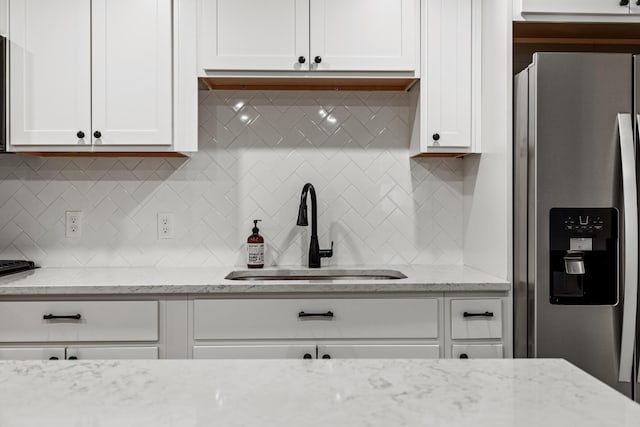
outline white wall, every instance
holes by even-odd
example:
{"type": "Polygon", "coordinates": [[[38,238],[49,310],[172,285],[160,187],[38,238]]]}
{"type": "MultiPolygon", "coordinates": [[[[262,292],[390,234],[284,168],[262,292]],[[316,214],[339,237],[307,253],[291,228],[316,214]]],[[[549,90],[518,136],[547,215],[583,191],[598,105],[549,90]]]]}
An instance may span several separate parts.
{"type": "Polygon", "coordinates": [[[482,67],[482,155],[467,156],[464,161],[464,263],[501,278],[510,279],[512,267],[512,112],[512,64],[511,0],[483,0],[482,5],[483,14],[482,67]]]}
{"type": "MultiPolygon", "coordinates": [[[[199,124],[199,152],[189,159],[135,158],[40,158],[10,155],[0,156],[0,259],[29,258],[44,266],[170,265],[175,266],[244,264],[243,244],[250,233],[253,218],[262,219],[261,229],[267,243],[267,264],[300,265],[306,264],[309,230],[295,225],[300,192],[305,182],[312,182],[318,191],[320,244],[323,249],[335,240],[335,255],[330,264],[460,264],[463,259],[463,159],[410,159],[408,147],[408,93],[359,92],[283,92],[221,91],[200,93],[199,124]],[[84,211],[84,235],[76,240],[64,238],[64,217],[67,210],[84,211]],[[156,216],[159,211],[175,213],[176,240],[157,240],[156,216]]],[[[484,156],[476,185],[479,196],[491,199],[495,196],[486,181],[504,172],[504,151],[484,156]],[[497,163],[502,168],[494,172],[484,170],[497,163]]],[[[489,208],[472,206],[468,226],[479,227],[482,234],[487,228],[476,220],[489,208]]],[[[479,256],[471,243],[482,235],[467,239],[469,257],[476,265],[479,256]]]]}

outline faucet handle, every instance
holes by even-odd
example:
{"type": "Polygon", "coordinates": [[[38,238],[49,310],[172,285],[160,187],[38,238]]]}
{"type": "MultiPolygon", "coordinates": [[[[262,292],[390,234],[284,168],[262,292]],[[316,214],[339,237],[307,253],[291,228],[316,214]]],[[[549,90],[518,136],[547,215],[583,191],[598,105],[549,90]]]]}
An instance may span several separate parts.
{"type": "Polygon", "coordinates": [[[325,258],[323,257],[329,258],[333,256],[333,249],[334,243],[332,240],[331,245],[331,249],[323,249],[319,250],[319,254],[320,258],[325,258]]]}

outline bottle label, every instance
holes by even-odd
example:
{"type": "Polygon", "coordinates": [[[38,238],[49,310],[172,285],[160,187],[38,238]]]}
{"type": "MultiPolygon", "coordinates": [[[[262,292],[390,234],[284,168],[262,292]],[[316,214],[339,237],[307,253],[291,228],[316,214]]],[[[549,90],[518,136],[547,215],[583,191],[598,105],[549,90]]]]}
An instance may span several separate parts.
{"type": "Polygon", "coordinates": [[[260,265],[264,264],[264,243],[247,243],[248,265],[260,265]]]}

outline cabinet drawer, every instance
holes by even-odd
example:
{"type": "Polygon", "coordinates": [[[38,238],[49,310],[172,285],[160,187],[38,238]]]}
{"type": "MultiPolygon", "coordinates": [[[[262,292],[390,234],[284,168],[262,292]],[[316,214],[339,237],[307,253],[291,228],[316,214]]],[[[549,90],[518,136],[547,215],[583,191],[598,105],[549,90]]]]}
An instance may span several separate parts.
{"type": "Polygon", "coordinates": [[[438,337],[438,298],[423,298],[397,299],[328,299],[248,300],[195,300],[194,305],[194,336],[195,340],[218,339],[284,339],[327,338],[409,338],[434,339],[438,337]]]}
{"type": "Polygon", "coordinates": [[[452,339],[502,338],[502,299],[451,299],[451,335],[452,339]]]}
{"type": "Polygon", "coordinates": [[[503,358],[503,344],[484,344],[462,345],[456,345],[458,344],[452,346],[452,358],[457,359],[467,359],[465,358],[474,359],[503,358]]]}
{"type": "Polygon", "coordinates": [[[0,342],[47,342],[62,341],[66,342],[89,341],[158,341],[158,301],[19,301],[17,302],[0,302],[0,342]],[[79,319],[62,319],[58,318],[44,319],[44,315],[63,316],[73,316],[80,315],[79,319]]]}

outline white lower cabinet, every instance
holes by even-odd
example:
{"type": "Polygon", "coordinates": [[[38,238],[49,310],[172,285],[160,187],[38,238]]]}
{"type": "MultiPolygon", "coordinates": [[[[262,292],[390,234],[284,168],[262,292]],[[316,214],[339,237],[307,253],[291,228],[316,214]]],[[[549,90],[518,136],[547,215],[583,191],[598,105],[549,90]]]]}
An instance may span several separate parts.
{"type": "Polygon", "coordinates": [[[153,359],[158,359],[159,352],[157,346],[139,347],[77,347],[68,347],[66,351],[67,359],[72,360],[113,360],[136,359],[148,360],[153,359]]]}
{"type": "Polygon", "coordinates": [[[46,300],[0,301],[0,359],[9,360],[35,360],[148,359],[158,359],[160,347],[160,304],[158,300],[46,300]]]}
{"type": "Polygon", "coordinates": [[[193,304],[193,357],[197,359],[208,358],[214,359],[227,358],[314,358],[441,358],[442,297],[436,295],[430,296],[398,297],[298,298],[194,299],[193,304]]]}
{"type": "Polygon", "coordinates": [[[318,359],[325,359],[350,358],[373,358],[377,359],[394,358],[408,358],[431,359],[436,359],[440,358],[440,346],[437,344],[324,344],[318,346],[318,359]]]}
{"type": "Polygon", "coordinates": [[[502,344],[454,344],[452,347],[452,358],[457,359],[474,359],[497,358],[502,358],[504,357],[502,344]]]}
{"type": "Polygon", "coordinates": [[[40,347],[18,348],[0,348],[0,360],[101,360],[148,359],[158,359],[158,346],[140,347],[99,347],[40,347]]]}
{"type": "Polygon", "coordinates": [[[0,348],[0,360],[65,360],[65,347],[34,347],[32,348],[0,348]]]}
{"type": "Polygon", "coordinates": [[[316,356],[316,346],[313,344],[241,344],[239,345],[197,345],[193,347],[193,358],[196,359],[314,359],[316,356]]]}
{"type": "Polygon", "coordinates": [[[510,312],[507,297],[500,295],[493,295],[484,293],[456,294],[446,294],[444,300],[445,310],[445,357],[462,359],[471,358],[498,358],[511,357],[510,345],[511,323],[505,315],[510,312]]]}

